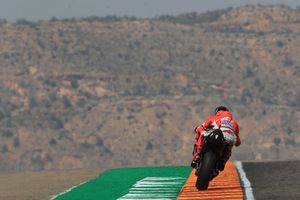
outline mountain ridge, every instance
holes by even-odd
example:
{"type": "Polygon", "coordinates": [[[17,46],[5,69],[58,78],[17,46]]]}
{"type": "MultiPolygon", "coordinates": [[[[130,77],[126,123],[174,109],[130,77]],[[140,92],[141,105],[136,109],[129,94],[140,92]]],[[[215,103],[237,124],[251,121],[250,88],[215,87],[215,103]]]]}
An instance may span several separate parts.
{"type": "Polygon", "coordinates": [[[299,104],[300,66],[299,50],[300,10],[279,6],[247,6],[239,8],[207,13],[208,18],[196,24],[198,14],[188,14],[185,18],[180,16],[170,19],[165,17],[154,19],[117,18],[111,17],[80,20],[73,19],[44,21],[36,23],[25,21],[0,24],[0,59],[1,82],[0,95],[0,170],[35,170],[77,168],[101,166],[106,167],[144,165],[176,165],[190,162],[194,137],[192,133],[195,126],[200,125],[206,116],[210,114],[215,106],[222,104],[229,105],[241,126],[241,137],[244,144],[233,153],[234,158],[245,160],[282,159],[300,159],[300,139],[298,135],[300,120],[299,104]],[[191,23],[182,23],[183,19],[188,19],[191,23]],[[247,16],[251,15],[251,20],[247,23],[247,16]]]}

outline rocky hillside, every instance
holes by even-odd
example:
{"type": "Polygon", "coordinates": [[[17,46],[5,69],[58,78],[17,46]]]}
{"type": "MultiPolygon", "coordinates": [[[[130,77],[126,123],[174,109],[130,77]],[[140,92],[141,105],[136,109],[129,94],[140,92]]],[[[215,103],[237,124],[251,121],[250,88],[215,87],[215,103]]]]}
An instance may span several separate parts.
{"type": "Polygon", "coordinates": [[[169,165],[189,163],[194,140],[193,129],[210,114],[215,106],[222,104],[230,107],[241,126],[242,147],[235,149],[233,158],[243,160],[282,159],[300,159],[300,66],[300,11],[283,6],[248,6],[239,8],[215,11],[202,14],[192,13],[176,16],[163,16],[153,19],[118,18],[114,17],[59,20],[32,22],[21,20],[11,24],[2,19],[0,25],[0,170],[33,170],[93,167],[109,167],[137,165],[169,165]]]}

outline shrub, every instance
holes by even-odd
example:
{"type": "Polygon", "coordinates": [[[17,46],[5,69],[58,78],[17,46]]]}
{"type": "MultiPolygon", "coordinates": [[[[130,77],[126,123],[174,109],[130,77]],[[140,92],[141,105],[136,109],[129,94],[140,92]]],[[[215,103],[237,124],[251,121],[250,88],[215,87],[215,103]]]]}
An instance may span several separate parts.
{"type": "Polygon", "coordinates": [[[171,90],[168,86],[164,85],[161,85],[159,90],[159,94],[162,95],[171,95],[171,91],[169,90],[171,90]]]}
{"type": "Polygon", "coordinates": [[[50,87],[56,87],[57,85],[55,81],[47,79],[47,80],[44,81],[44,85],[45,84],[50,87]]]}
{"type": "Polygon", "coordinates": [[[129,111],[133,113],[138,113],[142,111],[142,105],[139,103],[136,102],[132,103],[129,107],[129,111]]]}
{"type": "Polygon", "coordinates": [[[77,89],[79,85],[78,86],[78,81],[76,79],[72,79],[70,85],[71,83],[71,87],[74,89],[77,89]]]}
{"type": "Polygon", "coordinates": [[[277,146],[281,143],[281,139],[279,137],[275,137],[273,141],[276,146],[277,146]]]}
{"type": "Polygon", "coordinates": [[[86,103],[87,103],[86,100],[81,98],[77,103],[78,106],[82,108],[85,107],[86,103]]]}
{"type": "Polygon", "coordinates": [[[1,153],[7,153],[8,151],[9,150],[7,145],[3,145],[1,149],[1,153]]]}
{"type": "Polygon", "coordinates": [[[67,98],[69,97],[64,96],[63,99],[63,103],[65,108],[72,108],[72,105],[69,99],[67,98]]]}
{"type": "Polygon", "coordinates": [[[157,110],[155,113],[155,116],[159,119],[164,118],[162,117],[166,116],[167,113],[166,112],[161,110],[157,110]]]}
{"type": "Polygon", "coordinates": [[[18,137],[14,139],[13,144],[15,148],[19,147],[20,145],[20,141],[18,137]]]}
{"type": "Polygon", "coordinates": [[[152,142],[148,141],[147,140],[146,150],[152,150],[153,149],[153,145],[152,142]]]}
{"type": "Polygon", "coordinates": [[[92,148],[93,146],[90,144],[86,142],[80,144],[81,148],[86,149],[84,150],[88,150],[92,148]]]}
{"type": "Polygon", "coordinates": [[[244,89],[246,90],[242,90],[244,91],[242,92],[240,100],[243,105],[245,105],[251,102],[252,100],[252,96],[251,92],[247,89],[244,89]]]}
{"type": "Polygon", "coordinates": [[[29,105],[30,109],[31,109],[38,106],[38,104],[35,98],[34,97],[30,97],[29,100],[29,105]]]}
{"type": "Polygon", "coordinates": [[[0,111],[0,121],[5,118],[5,114],[4,113],[0,111]]]}
{"type": "Polygon", "coordinates": [[[57,95],[55,91],[52,91],[48,93],[48,97],[51,103],[52,102],[53,102],[57,100],[57,95]]]}
{"type": "Polygon", "coordinates": [[[255,76],[255,74],[251,68],[252,67],[248,67],[243,77],[244,78],[250,78],[255,76]]]}
{"type": "Polygon", "coordinates": [[[215,49],[211,49],[209,52],[210,57],[211,56],[215,56],[216,54],[216,50],[215,49]]]}
{"type": "Polygon", "coordinates": [[[291,66],[295,63],[294,62],[290,57],[286,57],[284,61],[283,62],[284,66],[291,66]]]}
{"type": "Polygon", "coordinates": [[[18,27],[18,25],[21,26],[28,26],[32,28],[36,27],[38,24],[35,22],[30,21],[25,19],[18,19],[15,23],[18,27]]]}
{"type": "Polygon", "coordinates": [[[284,42],[280,40],[277,40],[276,43],[277,47],[281,48],[282,47],[284,46],[284,42]]]}
{"type": "Polygon", "coordinates": [[[14,135],[12,131],[8,130],[3,130],[2,133],[3,136],[7,138],[10,138],[14,135]]]}
{"type": "Polygon", "coordinates": [[[96,145],[100,147],[104,145],[104,143],[102,139],[103,138],[97,137],[96,141],[96,145]]]}
{"type": "Polygon", "coordinates": [[[50,127],[53,129],[62,129],[64,126],[63,122],[62,121],[62,120],[57,117],[53,116],[51,116],[48,122],[50,127]]]}
{"type": "Polygon", "coordinates": [[[53,138],[49,140],[49,145],[53,146],[54,145],[57,143],[56,139],[53,138]]]}

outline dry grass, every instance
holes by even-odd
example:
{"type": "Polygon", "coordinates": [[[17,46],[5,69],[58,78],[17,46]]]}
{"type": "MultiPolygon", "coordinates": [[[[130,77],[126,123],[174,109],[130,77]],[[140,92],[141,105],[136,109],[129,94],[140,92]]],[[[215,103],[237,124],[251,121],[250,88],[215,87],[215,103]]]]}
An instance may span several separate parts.
{"type": "Polygon", "coordinates": [[[43,200],[50,199],[50,197],[63,191],[73,186],[90,179],[96,178],[102,170],[64,170],[60,171],[31,172],[4,173],[0,173],[0,200],[43,200]]]}

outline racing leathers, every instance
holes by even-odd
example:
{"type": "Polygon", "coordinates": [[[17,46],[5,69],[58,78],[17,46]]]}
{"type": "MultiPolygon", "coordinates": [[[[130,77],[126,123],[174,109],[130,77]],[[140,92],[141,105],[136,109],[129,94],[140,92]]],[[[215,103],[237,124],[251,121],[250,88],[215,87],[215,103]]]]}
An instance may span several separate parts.
{"type": "Polygon", "coordinates": [[[205,131],[211,129],[220,129],[223,133],[225,139],[228,145],[224,152],[223,157],[224,167],[227,161],[230,158],[232,151],[231,152],[233,145],[238,146],[242,143],[241,142],[239,135],[239,126],[236,120],[233,119],[231,112],[227,111],[219,110],[215,115],[211,116],[208,118],[206,120],[202,125],[195,128],[196,136],[195,135],[196,142],[193,154],[194,158],[193,157],[193,162],[198,162],[203,145],[203,139],[205,131]]]}

